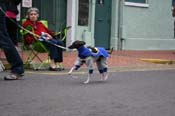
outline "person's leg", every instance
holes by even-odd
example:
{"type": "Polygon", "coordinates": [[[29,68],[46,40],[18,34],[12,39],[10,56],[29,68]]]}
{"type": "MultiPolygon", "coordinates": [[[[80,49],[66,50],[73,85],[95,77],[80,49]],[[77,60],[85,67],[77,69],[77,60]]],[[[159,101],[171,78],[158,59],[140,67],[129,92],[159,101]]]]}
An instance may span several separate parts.
{"type": "Polygon", "coordinates": [[[56,66],[57,68],[55,61],[56,60],[58,55],[57,52],[57,47],[53,45],[49,42],[49,43],[45,41],[41,42],[48,48],[49,52],[49,54],[51,61],[50,65],[49,70],[53,71],[57,71],[56,66]]]}
{"type": "MultiPolygon", "coordinates": [[[[7,60],[11,66],[11,73],[19,75],[22,75],[24,72],[23,63],[18,53],[7,32],[5,20],[5,17],[2,11],[0,9],[0,46],[3,50],[7,59],[7,60]]],[[[3,4],[1,4],[0,7],[3,7],[3,4]]]]}
{"type": "MultiPolygon", "coordinates": [[[[56,62],[58,63],[58,66],[60,70],[64,70],[63,63],[62,65],[63,59],[63,49],[58,47],[57,48],[58,57],[56,62]]],[[[63,42],[60,40],[56,40],[58,41],[57,45],[63,46],[63,42]]]]}
{"type": "MultiPolygon", "coordinates": [[[[58,66],[59,71],[60,70],[64,70],[63,63],[62,65],[63,59],[63,49],[53,45],[51,47],[52,50],[50,51],[55,51],[55,53],[53,55],[55,62],[58,66]]],[[[51,43],[58,45],[63,46],[63,42],[61,40],[57,39],[50,40],[51,43]]]]}
{"type": "Polygon", "coordinates": [[[6,16],[6,21],[7,31],[12,41],[16,47],[18,46],[17,35],[17,25],[14,23],[17,23],[16,19],[11,18],[7,18],[6,16]]]}
{"type": "MultiPolygon", "coordinates": [[[[57,46],[58,57],[57,61],[56,61],[58,65],[59,70],[64,70],[64,67],[62,63],[63,61],[63,49],[58,47],[57,46]]],[[[61,46],[65,45],[64,44],[63,41],[62,41],[58,39],[57,41],[59,42],[57,44],[61,46]]]]}

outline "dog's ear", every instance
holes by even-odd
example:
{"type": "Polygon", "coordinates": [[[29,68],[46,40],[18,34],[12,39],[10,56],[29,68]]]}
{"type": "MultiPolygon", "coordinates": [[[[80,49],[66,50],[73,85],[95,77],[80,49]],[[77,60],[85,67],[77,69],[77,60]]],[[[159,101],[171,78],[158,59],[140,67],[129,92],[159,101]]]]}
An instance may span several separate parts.
{"type": "Polygon", "coordinates": [[[73,49],[77,47],[76,46],[77,41],[75,41],[69,46],[68,47],[69,49],[73,49]]]}
{"type": "Polygon", "coordinates": [[[73,45],[71,45],[67,47],[70,49],[74,49],[73,45]]]}
{"type": "Polygon", "coordinates": [[[81,45],[85,45],[86,43],[83,41],[79,41],[80,46],[81,45]]]}
{"type": "Polygon", "coordinates": [[[84,41],[81,41],[77,40],[75,41],[69,46],[67,47],[70,49],[78,48],[86,44],[84,41]]]}

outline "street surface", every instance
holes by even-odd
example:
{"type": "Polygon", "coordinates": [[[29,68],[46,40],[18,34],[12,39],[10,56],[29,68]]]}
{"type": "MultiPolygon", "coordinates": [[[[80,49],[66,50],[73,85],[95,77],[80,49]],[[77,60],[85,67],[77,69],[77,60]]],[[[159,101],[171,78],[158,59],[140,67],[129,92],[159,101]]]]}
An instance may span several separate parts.
{"type": "Polygon", "coordinates": [[[80,78],[77,79],[70,78],[70,76],[63,72],[57,72],[37,71],[27,71],[23,79],[16,81],[4,81],[2,77],[8,73],[6,72],[0,72],[0,116],[175,116],[175,69],[167,69],[169,70],[135,71],[126,71],[122,72],[118,71],[114,71],[110,72],[110,78],[105,82],[99,82],[99,76],[96,72],[93,78],[88,85],[83,84],[86,74],[81,72],[74,74],[80,78]]]}

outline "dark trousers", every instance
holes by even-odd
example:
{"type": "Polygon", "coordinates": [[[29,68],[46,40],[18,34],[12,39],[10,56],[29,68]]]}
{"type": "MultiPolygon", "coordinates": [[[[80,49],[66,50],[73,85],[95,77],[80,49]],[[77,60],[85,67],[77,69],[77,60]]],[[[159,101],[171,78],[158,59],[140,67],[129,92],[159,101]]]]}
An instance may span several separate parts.
{"type": "Polygon", "coordinates": [[[62,48],[60,48],[54,45],[58,45],[63,46],[63,42],[59,39],[50,39],[52,40],[47,41],[49,42],[43,41],[45,45],[46,45],[49,50],[49,55],[52,61],[53,60],[56,62],[63,62],[63,52],[62,48]]]}
{"type": "Polygon", "coordinates": [[[6,17],[6,27],[7,27],[7,31],[12,41],[15,44],[16,47],[18,45],[18,40],[17,40],[17,30],[18,28],[17,25],[15,23],[17,23],[16,19],[13,18],[8,18],[6,17]],[[14,22],[16,22],[14,23],[14,22]]]}
{"type": "MultiPolygon", "coordinates": [[[[8,34],[7,31],[5,19],[5,16],[3,12],[2,11],[1,9],[0,11],[0,48],[2,48],[4,52],[7,59],[7,60],[11,66],[11,72],[13,73],[20,74],[24,73],[23,63],[22,60],[19,55],[15,47],[8,34]]],[[[4,11],[5,7],[5,6],[2,2],[0,5],[0,9],[1,7],[4,11]]]]}

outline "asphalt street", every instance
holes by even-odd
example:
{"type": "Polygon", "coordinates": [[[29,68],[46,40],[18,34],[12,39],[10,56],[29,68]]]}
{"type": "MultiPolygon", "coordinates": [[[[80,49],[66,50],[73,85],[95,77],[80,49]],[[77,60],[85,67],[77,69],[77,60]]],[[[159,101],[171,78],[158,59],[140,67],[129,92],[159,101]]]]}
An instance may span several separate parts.
{"type": "Polygon", "coordinates": [[[0,116],[175,116],[175,69],[168,69],[170,70],[138,71],[126,71],[122,72],[118,71],[111,71],[109,75],[109,79],[105,82],[99,82],[99,76],[96,72],[89,84],[83,84],[84,79],[85,81],[86,73],[81,72],[74,74],[79,77],[78,79],[70,78],[70,76],[64,73],[48,73],[45,71],[27,71],[23,79],[16,81],[4,81],[2,77],[8,73],[6,72],[0,72],[0,116]]]}

